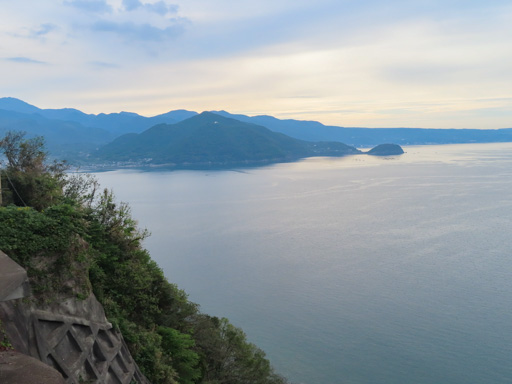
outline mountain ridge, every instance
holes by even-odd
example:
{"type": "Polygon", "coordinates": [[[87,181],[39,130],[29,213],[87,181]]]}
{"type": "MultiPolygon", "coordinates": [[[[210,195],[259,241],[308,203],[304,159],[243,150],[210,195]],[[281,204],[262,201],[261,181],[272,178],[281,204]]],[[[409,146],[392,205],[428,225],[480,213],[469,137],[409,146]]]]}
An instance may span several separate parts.
{"type": "Polygon", "coordinates": [[[92,157],[99,161],[122,161],[148,164],[189,165],[227,165],[267,163],[293,161],[303,157],[318,155],[340,155],[360,153],[357,149],[338,143],[327,144],[323,143],[312,144],[270,130],[262,126],[225,117],[209,112],[204,112],[200,114],[172,125],[163,124],[157,125],[139,134],[129,134],[121,136],[98,150],[92,157]]]}
{"type": "MultiPolygon", "coordinates": [[[[0,98],[0,135],[9,130],[25,130],[29,137],[43,135],[51,152],[58,157],[86,161],[86,155],[93,152],[98,148],[127,133],[140,133],[158,124],[175,124],[197,115],[197,112],[179,109],[148,118],[132,112],[87,114],[75,108],[52,109],[42,109],[15,98],[0,98]],[[14,111],[19,115],[13,115],[14,111]]],[[[422,145],[468,143],[512,142],[512,128],[482,130],[474,129],[389,128],[363,128],[328,126],[316,121],[295,120],[291,119],[282,120],[268,115],[250,116],[234,114],[222,110],[210,112],[220,116],[232,118],[245,123],[250,123],[262,126],[274,132],[281,133],[299,140],[317,142],[340,142],[355,147],[364,148],[386,143],[395,143],[399,145],[422,145]]]]}

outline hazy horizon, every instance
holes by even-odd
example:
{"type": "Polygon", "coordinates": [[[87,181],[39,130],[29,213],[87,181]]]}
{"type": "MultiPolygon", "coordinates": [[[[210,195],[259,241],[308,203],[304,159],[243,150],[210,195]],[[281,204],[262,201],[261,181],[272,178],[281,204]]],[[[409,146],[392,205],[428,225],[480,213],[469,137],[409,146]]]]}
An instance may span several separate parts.
{"type": "MultiPolygon", "coordinates": [[[[117,112],[103,111],[96,113],[90,113],[94,115],[124,113],[133,113],[143,117],[150,118],[168,113],[182,110],[199,114],[206,112],[216,113],[219,112],[226,112],[233,115],[244,115],[250,117],[266,116],[279,118],[275,116],[265,113],[254,115],[235,113],[229,110],[224,109],[220,110],[190,110],[182,108],[176,108],[167,110],[154,114],[142,114],[128,110],[122,110],[117,112]]],[[[353,126],[337,126],[341,128],[367,128],[371,129],[388,128],[392,129],[395,128],[408,128],[431,129],[435,129],[437,128],[425,127],[415,127],[407,126],[386,127],[382,126],[370,127],[361,126],[357,127],[353,126]]],[[[55,110],[66,109],[69,107],[41,108],[39,106],[23,100],[7,96],[3,98],[9,98],[19,100],[37,108],[43,109],[51,109],[55,110]]],[[[286,119],[301,121],[305,121],[318,122],[326,126],[336,126],[327,124],[321,121],[308,119],[294,118],[280,118],[280,120],[288,120],[286,119]]],[[[478,129],[486,130],[503,129],[508,129],[512,128],[512,123],[510,126],[498,128],[475,128],[478,129]]],[[[450,127],[444,129],[472,129],[463,127],[458,128],[450,127]]],[[[85,113],[82,109],[78,108],[70,108],[75,109],[85,113]]],[[[422,143],[417,145],[423,145],[422,143]]]]}

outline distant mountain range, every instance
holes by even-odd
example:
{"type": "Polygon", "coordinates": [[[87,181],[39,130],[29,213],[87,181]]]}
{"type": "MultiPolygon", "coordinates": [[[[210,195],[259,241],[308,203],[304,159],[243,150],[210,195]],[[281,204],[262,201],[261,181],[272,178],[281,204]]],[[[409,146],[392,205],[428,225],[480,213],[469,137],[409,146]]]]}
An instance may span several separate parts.
{"type": "Polygon", "coordinates": [[[149,118],[133,113],[126,112],[106,114],[86,114],[78,110],[69,108],[59,109],[41,109],[15,98],[0,98],[0,136],[10,130],[23,130],[30,136],[44,136],[48,147],[51,152],[62,157],[76,156],[77,152],[90,152],[101,146],[126,133],[139,133],[155,125],[163,123],[172,124],[193,116],[198,113],[184,110],[177,110],[149,118]]]}
{"type": "Polygon", "coordinates": [[[273,132],[262,126],[233,119],[209,112],[205,112],[172,125],[166,124],[157,125],[139,134],[134,133],[124,135],[104,146],[91,156],[96,163],[121,162],[126,163],[179,166],[227,166],[245,164],[252,165],[290,161],[309,156],[338,156],[361,153],[358,149],[336,142],[326,142],[316,143],[299,140],[280,133],[273,132]]]}
{"type": "MultiPolygon", "coordinates": [[[[40,135],[45,137],[48,149],[56,156],[75,159],[98,158],[111,158],[115,152],[121,156],[121,147],[126,149],[130,140],[148,140],[161,128],[154,127],[160,124],[175,125],[198,115],[196,111],[176,110],[153,117],[146,117],[127,112],[104,114],[87,114],[75,109],[41,109],[15,98],[0,98],[0,136],[9,130],[24,130],[31,136],[40,135]],[[151,128],[145,135],[133,136],[151,128]],[[133,134],[118,140],[112,141],[126,134],[133,134]],[[111,143],[104,150],[99,148],[111,143]]],[[[479,130],[475,129],[429,129],[407,128],[353,128],[326,126],[316,121],[281,120],[271,116],[250,116],[231,114],[225,111],[213,111],[211,114],[245,123],[264,127],[271,131],[304,141],[317,142],[313,145],[300,144],[308,148],[302,150],[308,153],[342,153],[345,149],[336,147],[332,142],[344,143],[354,147],[369,147],[384,143],[393,143],[401,145],[412,145],[464,143],[512,142],[512,129],[479,130]]],[[[190,129],[189,123],[168,130],[174,134],[190,129]]],[[[291,142],[281,149],[283,153],[273,155],[285,157],[291,142]]],[[[164,158],[163,153],[155,157],[157,145],[151,155],[144,158],[164,158]]],[[[140,158],[135,145],[130,151],[132,157],[140,158]]],[[[191,139],[180,135],[183,145],[191,139]]],[[[210,136],[206,135],[204,140],[215,140],[210,136]]],[[[269,157],[273,152],[268,148],[269,157]]],[[[229,123],[224,129],[230,129],[229,123]]],[[[249,130],[253,136],[255,130],[249,130]]],[[[175,157],[179,152],[173,152],[175,157]]],[[[168,160],[172,159],[169,153],[168,160]]]]}
{"type": "Polygon", "coordinates": [[[214,113],[244,121],[264,126],[271,130],[282,133],[300,139],[310,141],[337,141],[358,147],[370,147],[384,143],[395,143],[401,145],[421,145],[467,143],[512,142],[512,128],[483,130],[475,129],[439,129],[417,128],[367,128],[349,127],[327,126],[315,121],[281,120],[271,116],[258,116],[250,117],[243,115],[236,115],[223,111],[214,111],[214,113]]]}

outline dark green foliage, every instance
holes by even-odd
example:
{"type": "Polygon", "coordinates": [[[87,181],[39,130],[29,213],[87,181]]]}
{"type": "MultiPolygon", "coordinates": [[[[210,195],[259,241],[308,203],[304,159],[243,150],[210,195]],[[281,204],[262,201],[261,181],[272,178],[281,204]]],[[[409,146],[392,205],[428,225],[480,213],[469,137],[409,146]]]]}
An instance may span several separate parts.
{"type": "Polygon", "coordinates": [[[236,384],[240,383],[253,384],[281,384],[288,383],[285,379],[274,372],[263,351],[253,344],[248,342],[244,333],[241,329],[234,326],[225,318],[221,319],[204,315],[198,317],[194,335],[197,344],[204,355],[201,360],[203,373],[206,383],[236,384]]]}
{"type": "Polygon", "coordinates": [[[399,155],[404,153],[404,152],[400,145],[394,144],[380,144],[368,151],[367,154],[377,156],[384,156],[399,155]]]}
{"type": "Polygon", "coordinates": [[[58,205],[49,208],[43,213],[38,212],[32,208],[11,206],[0,209],[0,227],[3,229],[0,232],[0,239],[4,240],[0,244],[3,251],[9,253],[13,259],[18,262],[30,266],[31,259],[39,253],[43,252],[47,254],[58,254],[67,251],[74,236],[79,235],[81,231],[81,227],[79,223],[79,216],[81,215],[68,205],[58,205]]]}
{"type": "Polygon", "coordinates": [[[144,161],[151,158],[150,163],[169,163],[182,164],[193,163],[234,164],[238,163],[294,159],[307,154],[300,141],[270,131],[266,128],[226,118],[210,113],[204,113],[173,125],[158,125],[138,135],[130,134],[121,137],[107,145],[98,152],[99,159],[121,161],[144,161]]]}
{"type": "MultiPolygon", "coordinates": [[[[139,230],[126,204],[116,202],[112,192],[105,190],[98,196],[98,186],[95,180],[85,176],[67,176],[46,165],[44,152],[35,152],[28,157],[33,162],[18,169],[17,180],[25,178],[30,185],[35,177],[47,179],[52,188],[44,189],[37,199],[26,199],[39,204],[37,208],[12,205],[0,208],[0,249],[27,269],[36,298],[47,302],[63,297],[86,298],[92,291],[103,305],[108,318],[122,333],[132,355],[142,371],[152,383],[173,384],[215,383],[236,384],[276,384],[287,382],[274,373],[263,352],[247,341],[243,332],[224,319],[220,320],[200,313],[197,305],[189,301],[186,294],[175,285],[168,282],[161,270],[141,244],[148,232],[139,230]],[[29,172],[35,167],[37,172],[29,172]]],[[[40,148],[34,141],[28,143],[34,148],[40,148]]],[[[19,168],[13,160],[9,165],[19,168]]]]}
{"type": "Polygon", "coordinates": [[[7,201],[19,206],[30,206],[39,210],[56,203],[62,194],[64,183],[64,173],[66,169],[65,163],[61,162],[47,163],[47,154],[44,150],[44,140],[40,137],[25,139],[25,134],[21,132],[10,132],[0,141],[0,147],[7,159],[7,166],[2,175],[2,184],[10,192],[5,195],[7,201]]]}
{"type": "Polygon", "coordinates": [[[184,292],[166,280],[161,270],[140,245],[145,234],[138,231],[126,205],[116,205],[110,192],[105,191],[96,207],[90,211],[88,230],[88,242],[95,251],[94,262],[90,269],[90,279],[95,293],[104,306],[108,316],[120,329],[142,371],[155,383],[171,383],[174,377],[180,384],[213,382],[226,383],[284,383],[284,380],[278,381],[263,353],[247,342],[241,331],[231,325],[224,319],[219,323],[204,321],[209,318],[199,312],[196,304],[190,302],[184,292]],[[239,370],[230,381],[224,381],[229,375],[228,370],[239,370]],[[237,355],[226,356],[218,351],[229,351],[237,355]],[[258,376],[260,381],[250,381],[252,376],[258,376]],[[235,333],[239,337],[230,337],[235,333]]]}
{"type": "Polygon", "coordinates": [[[32,288],[37,299],[48,301],[56,294],[65,294],[82,297],[89,295],[91,288],[86,272],[91,260],[87,256],[88,246],[82,239],[83,230],[80,213],[67,204],[51,206],[43,212],[39,212],[32,208],[11,206],[7,207],[0,207],[0,249],[20,264],[25,267],[32,282],[32,288]]]}
{"type": "Polygon", "coordinates": [[[0,322],[0,352],[13,349],[12,345],[8,338],[3,326],[1,319],[0,322]]]}
{"type": "Polygon", "coordinates": [[[173,357],[173,366],[176,370],[179,376],[179,380],[180,384],[194,384],[201,376],[201,372],[199,368],[199,356],[193,349],[195,346],[195,342],[191,336],[191,335],[182,333],[175,329],[160,326],[158,329],[158,333],[162,338],[162,348],[173,357]]]}
{"type": "Polygon", "coordinates": [[[340,156],[348,154],[359,153],[357,149],[338,143],[308,143],[279,133],[273,132],[263,126],[247,123],[206,112],[173,125],[161,125],[155,126],[139,134],[127,134],[116,139],[99,150],[96,156],[99,161],[128,161],[141,163],[164,164],[173,164],[178,166],[195,165],[205,165],[216,166],[246,164],[261,164],[275,162],[290,161],[309,156],[340,156]]]}

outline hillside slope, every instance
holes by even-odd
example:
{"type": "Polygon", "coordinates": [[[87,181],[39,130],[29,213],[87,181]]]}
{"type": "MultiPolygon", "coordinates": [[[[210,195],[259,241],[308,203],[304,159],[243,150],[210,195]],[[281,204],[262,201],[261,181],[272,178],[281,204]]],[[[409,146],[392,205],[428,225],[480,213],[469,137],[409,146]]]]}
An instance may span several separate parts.
{"type": "Polygon", "coordinates": [[[346,146],[340,143],[307,143],[270,130],[264,127],[224,117],[208,112],[204,112],[198,115],[173,125],[158,125],[147,130],[140,134],[130,134],[122,136],[101,148],[94,156],[98,161],[119,161],[142,162],[152,164],[173,164],[177,165],[198,164],[225,165],[240,164],[251,164],[290,161],[303,157],[317,155],[338,155],[358,153],[357,149],[346,146]]]}
{"type": "MultiPolygon", "coordinates": [[[[287,384],[286,380],[275,372],[261,349],[247,341],[245,334],[226,319],[213,317],[200,312],[198,305],[189,301],[185,292],[169,281],[141,244],[148,232],[139,230],[126,204],[116,202],[111,191],[99,192],[99,184],[89,175],[74,175],[65,173],[63,167],[48,162],[40,140],[24,140],[22,136],[0,137],[0,155],[5,154],[8,159],[6,167],[0,170],[0,178],[2,182],[0,210],[0,249],[27,271],[33,295],[29,301],[36,310],[54,306],[62,307],[65,314],[62,327],[54,321],[46,321],[45,326],[55,343],[50,346],[49,353],[73,367],[82,366],[89,377],[82,377],[84,383],[94,379],[90,368],[97,363],[103,367],[102,373],[111,371],[105,369],[107,358],[102,348],[117,354],[120,350],[113,340],[100,335],[104,343],[93,347],[94,339],[83,323],[68,322],[71,300],[81,308],[92,308],[82,305],[95,297],[104,307],[98,311],[102,319],[104,314],[115,329],[121,332],[128,348],[143,374],[154,384],[212,384],[219,383],[242,384],[287,384]],[[81,339],[86,339],[86,349],[92,349],[93,365],[79,357],[84,349],[77,343],[81,339]],[[73,324],[78,324],[72,335],[67,333],[73,324]],[[21,155],[19,148],[29,148],[21,155]]],[[[115,357],[115,369],[127,368],[115,357]]],[[[120,381],[111,376],[108,382],[127,383],[131,381],[120,381]]],[[[94,318],[95,333],[102,321],[94,318]]],[[[0,328],[0,343],[3,334],[0,328]]]]}

